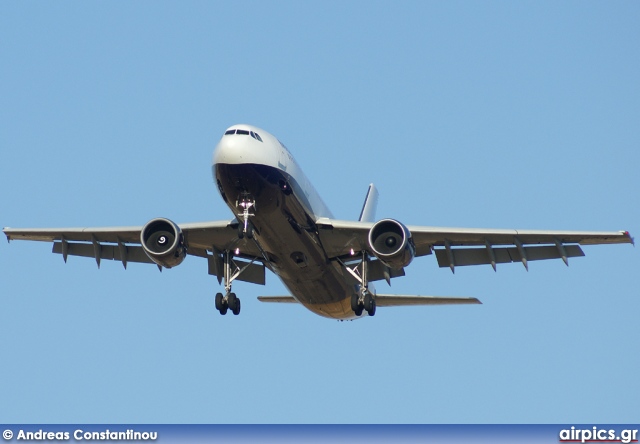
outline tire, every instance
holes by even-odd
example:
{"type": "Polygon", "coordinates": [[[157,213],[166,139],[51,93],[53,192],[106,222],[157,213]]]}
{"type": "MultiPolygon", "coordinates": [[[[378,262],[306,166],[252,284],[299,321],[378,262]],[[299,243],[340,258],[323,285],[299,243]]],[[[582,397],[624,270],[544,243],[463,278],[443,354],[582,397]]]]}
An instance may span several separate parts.
{"type": "Polygon", "coordinates": [[[361,306],[359,306],[357,310],[354,310],[355,315],[359,317],[360,316],[362,315],[363,311],[363,307],[361,306]]]}
{"type": "Polygon", "coordinates": [[[235,306],[233,307],[232,312],[235,315],[239,315],[241,307],[241,302],[239,298],[236,298],[235,306]]]}
{"type": "Polygon", "coordinates": [[[373,299],[371,295],[369,294],[367,294],[364,299],[364,308],[368,313],[371,309],[372,303],[373,303],[373,299]]]}
{"type": "Polygon", "coordinates": [[[236,304],[237,298],[235,293],[230,293],[227,300],[227,304],[230,310],[231,309],[233,311],[236,304]]]}
{"type": "Polygon", "coordinates": [[[371,300],[371,305],[369,310],[367,310],[368,315],[372,317],[375,315],[376,311],[376,303],[374,299],[372,297],[371,300]]]}
{"type": "Polygon", "coordinates": [[[222,315],[226,315],[228,308],[229,307],[225,305],[225,307],[224,305],[220,311],[221,316],[222,315]]]}
{"type": "Polygon", "coordinates": [[[222,301],[223,297],[222,293],[217,293],[215,296],[215,306],[216,310],[220,311],[222,307],[222,301]]]}
{"type": "Polygon", "coordinates": [[[353,294],[351,297],[351,309],[355,312],[357,311],[358,307],[358,296],[357,294],[353,294]]]}

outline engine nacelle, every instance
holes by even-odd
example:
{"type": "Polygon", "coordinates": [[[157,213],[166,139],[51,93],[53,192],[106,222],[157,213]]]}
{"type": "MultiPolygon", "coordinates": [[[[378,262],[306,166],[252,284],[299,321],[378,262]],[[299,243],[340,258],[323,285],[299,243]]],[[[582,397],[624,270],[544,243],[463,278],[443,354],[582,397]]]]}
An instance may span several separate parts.
{"type": "Polygon", "coordinates": [[[186,256],[187,249],[184,243],[184,237],[180,228],[173,222],[164,218],[156,218],[148,222],[143,228],[141,232],[141,244],[143,249],[149,258],[157,264],[166,268],[171,268],[182,263],[186,256]]]}
{"type": "Polygon", "coordinates": [[[391,219],[383,219],[374,224],[369,233],[369,244],[376,257],[388,267],[394,269],[400,269],[410,264],[415,255],[415,247],[410,232],[407,227],[398,221],[391,219]]]}

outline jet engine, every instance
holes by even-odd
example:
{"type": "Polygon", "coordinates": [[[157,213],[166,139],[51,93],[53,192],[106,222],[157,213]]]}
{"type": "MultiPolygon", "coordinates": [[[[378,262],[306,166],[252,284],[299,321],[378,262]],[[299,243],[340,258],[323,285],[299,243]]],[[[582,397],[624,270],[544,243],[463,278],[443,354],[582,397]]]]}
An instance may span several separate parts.
{"type": "Polygon", "coordinates": [[[141,244],[144,251],[149,258],[157,264],[166,268],[171,268],[182,263],[186,256],[187,249],[184,243],[184,237],[180,228],[173,222],[164,218],[156,218],[148,222],[143,228],[141,232],[141,244]]]}
{"type": "Polygon", "coordinates": [[[391,219],[383,219],[374,224],[369,233],[369,244],[376,257],[387,266],[392,269],[400,269],[410,264],[415,255],[415,247],[410,232],[407,227],[398,221],[391,219]]]}

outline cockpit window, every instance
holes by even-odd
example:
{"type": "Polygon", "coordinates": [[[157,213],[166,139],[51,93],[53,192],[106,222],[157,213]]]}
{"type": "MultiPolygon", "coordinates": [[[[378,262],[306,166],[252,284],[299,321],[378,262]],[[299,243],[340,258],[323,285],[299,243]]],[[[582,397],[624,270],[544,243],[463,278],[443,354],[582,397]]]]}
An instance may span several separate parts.
{"type": "Polygon", "coordinates": [[[263,142],[262,138],[259,135],[259,134],[252,131],[239,129],[229,129],[223,134],[228,135],[249,135],[253,138],[261,142],[263,142]]]}

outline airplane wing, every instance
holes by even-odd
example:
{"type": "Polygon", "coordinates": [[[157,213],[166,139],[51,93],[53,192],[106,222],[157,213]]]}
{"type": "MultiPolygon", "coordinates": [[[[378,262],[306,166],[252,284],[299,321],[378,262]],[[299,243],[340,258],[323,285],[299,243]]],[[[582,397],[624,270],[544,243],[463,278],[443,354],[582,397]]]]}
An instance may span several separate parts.
{"type": "MultiPolygon", "coordinates": [[[[53,242],[53,253],[62,254],[66,262],[68,256],[94,257],[99,267],[101,259],[121,261],[125,269],[128,262],[154,263],[147,255],[141,246],[141,237],[142,226],[129,227],[62,228],[24,229],[4,228],[4,232],[8,240],[25,240],[53,242]]],[[[263,262],[263,257],[256,244],[248,239],[239,239],[237,233],[237,221],[235,220],[178,224],[184,235],[188,255],[206,258],[209,263],[209,273],[221,279],[221,271],[219,256],[221,251],[239,250],[234,256],[251,261],[263,262]]],[[[264,265],[240,263],[249,267],[237,279],[264,285],[264,265]]]]}
{"type": "MultiPolygon", "coordinates": [[[[568,265],[568,257],[585,256],[579,245],[626,243],[634,243],[629,233],[625,231],[602,232],[596,231],[553,231],[531,230],[457,228],[418,226],[407,226],[412,235],[417,257],[435,253],[439,267],[449,267],[453,272],[456,266],[491,264],[495,271],[497,263],[521,262],[528,269],[528,261],[561,258],[568,265]]],[[[346,258],[354,252],[366,251],[373,256],[368,240],[368,234],[374,224],[366,222],[345,221],[322,218],[316,222],[320,238],[325,250],[330,258],[346,258]]]]}

